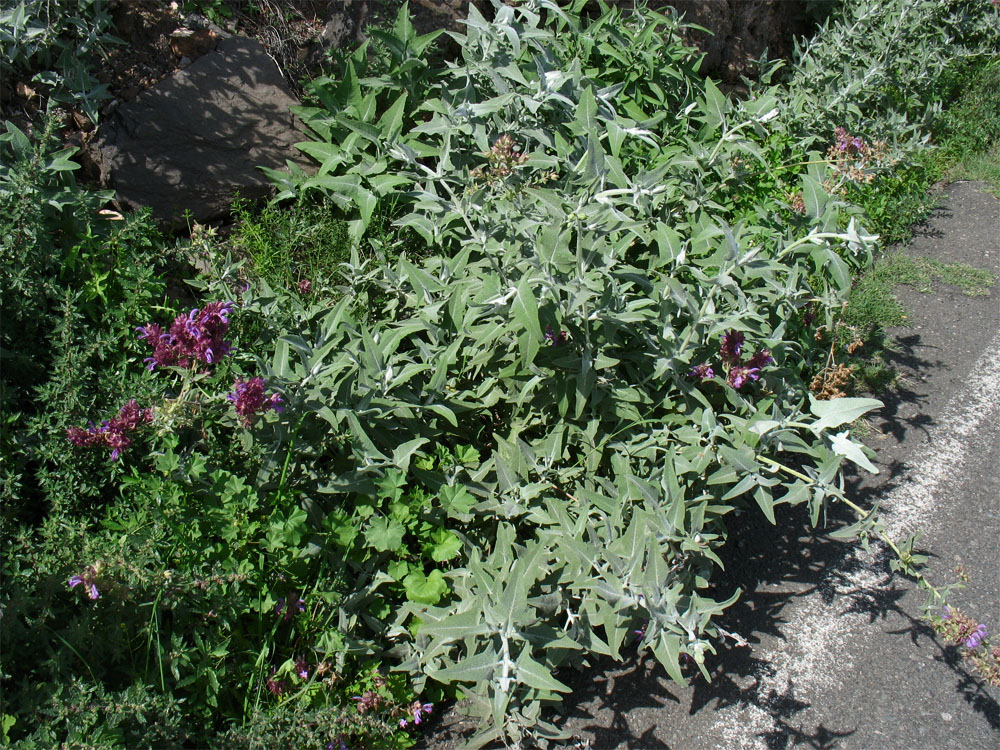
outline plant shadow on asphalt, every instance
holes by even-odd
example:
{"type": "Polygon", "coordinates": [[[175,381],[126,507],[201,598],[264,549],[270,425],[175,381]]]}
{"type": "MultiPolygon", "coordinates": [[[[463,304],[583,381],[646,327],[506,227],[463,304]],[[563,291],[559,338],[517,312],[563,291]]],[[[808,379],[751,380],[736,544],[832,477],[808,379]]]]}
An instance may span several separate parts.
{"type": "MultiPolygon", "coordinates": [[[[883,581],[878,589],[858,588],[852,577],[862,564],[851,555],[857,543],[845,544],[828,538],[809,525],[808,510],[803,506],[786,510],[775,527],[755,513],[745,513],[721,556],[728,574],[716,585],[720,598],[738,588],[746,592],[718,621],[728,631],[745,636],[752,646],[765,637],[782,639],[783,609],[797,598],[817,596],[840,613],[864,613],[872,624],[893,614],[910,623],[907,629],[887,634],[908,633],[916,646],[921,638],[931,641],[941,654],[936,659],[948,665],[957,676],[956,690],[995,729],[1000,728],[1000,707],[964,666],[957,649],[941,642],[929,626],[905,608],[901,600],[912,586],[890,571],[888,557],[882,554],[876,562],[883,581]]],[[[632,656],[623,664],[605,659],[586,673],[559,674],[582,699],[562,706],[576,736],[588,738],[591,748],[666,748],[670,746],[650,735],[655,727],[642,734],[633,734],[626,717],[635,710],[655,709],[668,704],[689,705],[688,714],[754,706],[769,716],[775,728],[757,736],[767,748],[807,747],[821,749],[836,747],[839,741],[854,734],[855,727],[802,726],[795,718],[812,705],[796,696],[794,684],[784,692],[759,693],[758,682],[776,676],[776,665],[755,656],[751,650],[726,639],[713,661],[711,684],[706,682],[690,669],[691,685],[683,689],[670,682],[655,659],[646,654],[632,656]],[[611,711],[611,720],[597,714],[611,711]]],[[[905,479],[905,466],[898,461],[882,468],[887,478],[878,487],[860,486],[857,476],[847,477],[847,492],[868,506],[874,496],[889,493],[905,479]]],[[[838,528],[855,520],[846,507],[833,505],[827,509],[826,528],[838,528]]],[[[924,429],[931,420],[921,420],[910,428],[924,429]]]]}
{"type": "MultiPolygon", "coordinates": [[[[918,356],[917,351],[927,348],[919,334],[893,336],[893,346],[884,349],[882,355],[888,365],[897,375],[890,391],[879,393],[878,398],[885,404],[877,413],[877,430],[884,435],[890,435],[897,443],[901,443],[911,431],[918,430],[926,437],[934,419],[920,410],[908,418],[901,413],[904,406],[921,408],[927,404],[928,396],[914,389],[916,373],[946,367],[945,362],[940,359],[932,361],[918,356]]],[[[897,478],[895,472],[903,469],[897,462],[891,462],[883,471],[888,470],[890,480],[897,478]]],[[[861,488],[864,493],[860,499],[872,501],[871,493],[861,488]]]]}

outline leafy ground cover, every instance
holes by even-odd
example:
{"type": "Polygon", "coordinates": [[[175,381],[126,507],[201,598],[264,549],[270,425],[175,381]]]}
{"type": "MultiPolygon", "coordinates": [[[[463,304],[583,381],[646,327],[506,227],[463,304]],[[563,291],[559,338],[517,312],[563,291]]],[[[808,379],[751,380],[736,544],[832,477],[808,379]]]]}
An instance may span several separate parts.
{"type": "MultiPolygon", "coordinates": [[[[3,429],[3,732],[17,746],[408,746],[444,700],[463,696],[483,722],[474,743],[544,741],[560,734],[542,709],[566,690],[558,671],[620,654],[626,642],[650,649],[675,681],[698,678],[722,634],[712,621],[727,605],[706,592],[737,507],[779,522],[785,505],[805,504],[818,524],[828,502],[846,502],[839,477],[844,461],[873,469],[849,425],[879,402],[844,395],[851,290],[895,218],[894,201],[920,204],[928,134],[955,145],[950,160],[972,153],[968,120],[991,91],[963,86],[989,64],[981,54],[998,29],[997,11],[983,3],[858,3],[833,16],[785,75],[771,65],[740,102],[697,75],[698,54],[682,44],[674,16],[607,9],[595,18],[541,0],[497,9],[491,22],[472,10],[458,59],[434,60],[435,35],[417,36],[406,13],[307,87],[303,118],[317,172],[270,172],[288,209],[236,207],[237,231],[226,241],[202,226],[175,247],[144,216],[124,217],[104,209],[108,197],[74,184],[75,163],[48,130],[29,135],[10,123],[0,137],[4,308],[3,429]]],[[[877,528],[875,514],[857,507],[858,524],[834,533],[845,538],[877,528]]],[[[961,270],[910,265],[914,280],[961,270]]],[[[80,4],[80,18],[100,29],[95,4],[80,4]]],[[[3,19],[14,29],[34,28],[14,11],[3,19]]],[[[908,571],[912,542],[897,545],[908,571]]]]}

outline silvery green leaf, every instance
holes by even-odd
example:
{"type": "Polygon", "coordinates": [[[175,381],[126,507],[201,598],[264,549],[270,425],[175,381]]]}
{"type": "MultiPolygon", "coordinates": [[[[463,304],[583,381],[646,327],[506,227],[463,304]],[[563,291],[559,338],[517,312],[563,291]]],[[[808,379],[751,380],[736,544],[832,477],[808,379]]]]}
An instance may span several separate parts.
{"type": "Polygon", "coordinates": [[[572,692],[571,688],[553,677],[550,670],[532,658],[530,653],[531,647],[526,645],[522,650],[516,661],[516,678],[519,682],[537,690],[553,692],[572,692]]]}
{"type": "Polygon", "coordinates": [[[883,402],[875,399],[861,398],[841,398],[826,400],[817,400],[810,393],[810,412],[819,418],[809,426],[817,435],[820,431],[852,422],[869,412],[884,406],[883,402]]]}
{"type": "Polygon", "coordinates": [[[428,676],[442,683],[461,682],[481,683],[490,681],[501,661],[499,655],[495,649],[487,647],[487,649],[471,656],[460,659],[453,665],[441,668],[434,665],[428,665],[426,669],[428,676]]]}
{"type": "Polygon", "coordinates": [[[863,451],[862,446],[850,440],[848,430],[833,436],[828,436],[834,452],[845,457],[873,474],[879,474],[878,468],[873,465],[863,451]]]}
{"type": "Polygon", "coordinates": [[[819,180],[807,174],[802,174],[799,178],[802,185],[802,193],[807,215],[814,219],[819,219],[823,214],[830,198],[826,191],[823,187],[819,180]]]}
{"type": "Polygon", "coordinates": [[[779,426],[781,423],[775,420],[759,420],[755,422],[748,428],[750,432],[762,436],[779,426]]]}
{"type": "Polygon", "coordinates": [[[704,115],[704,120],[710,128],[717,129],[725,123],[726,117],[731,108],[731,104],[728,99],[709,77],[705,83],[705,98],[702,108],[704,115]]]}

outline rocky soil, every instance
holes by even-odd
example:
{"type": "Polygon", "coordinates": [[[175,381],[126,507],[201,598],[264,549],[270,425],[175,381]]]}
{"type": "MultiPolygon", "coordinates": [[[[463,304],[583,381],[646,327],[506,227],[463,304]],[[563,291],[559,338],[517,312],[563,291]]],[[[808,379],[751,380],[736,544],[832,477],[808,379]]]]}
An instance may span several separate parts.
{"type": "MultiPolygon", "coordinates": [[[[107,85],[112,98],[101,110],[101,132],[80,112],[64,112],[62,137],[68,145],[80,146],[84,181],[121,190],[109,165],[122,160],[100,147],[109,141],[104,122],[127,122],[128,140],[143,130],[139,112],[150,111],[148,91],[166,80],[188,100],[184,118],[209,120],[217,105],[191,91],[192,81],[205,80],[212,91],[239,78],[239,71],[230,71],[223,82],[200,75],[197,69],[211,67],[197,61],[206,54],[218,55],[220,41],[234,36],[257,42],[271,63],[254,65],[257,72],[264,69],[270,85],[277,74],[280,100],[291,103],[303,93],[303,84],[329,70],[332,54],[352,48],[364,40],[368,27],[390,25],[403,0],[229,0],[223,3],[191,3],[154,0],[120,0],[110,3],[116,34],[122,42],[94,61],[97,78],[107,85]],[[201,8],[212,17],[184,11],[192,6],[201,8]],[[198,101],[205,101],[199,116],[198,101]]],[[[738,90],[743,76],[754,78],[757,59],[766,52],[771,58],[791,55],[796,38],[809,34],[818,19],[807,0],[648,0],[649,5],[662,11],[681,13],[686,21],[705,28],[688,30],[688,39],[705,53],[702,70],[738,90]]],[[[471,1],[487,16],[492,16],[492,0],[410,0],[410,10],[419,34],[443,28],[460,32],[471,1]]],[[[17,82],[4,106],[4,116],[25,127],[44,107],[44,99],[25,82],[17,82]]],[[[184,181],[203,182],[196,172],[168,166],[169,181],[155,186],[154,193],[185,190],[184,181]]],[[[447,56],[459,53],[457,45],[447,37],[440,37],[438,54],[447,56]]],[[[252,129],[246,105],[231,130],[252,129]]],[[[266,154],[263,163],[281,168],[286,153],[266,154]]],[[[201,148],[212,123],[207,123],[192,143],[193,150],[201,148]]],[[[163,161],[140,154],[130,158],[133,166],[163,161]]],[[[607,0],[628,12],[637,0],[607,0]]],[[[232,190],[258,187],[241,178],[232,190]]],[[[597,2],[584,5],[583,13],[597,14],[597,2]]],[[[247,95],[237,94],[250,103],[259,99],[259,90],[247,95]]],[[[257,147],[247,139],[248,152],[232,158],[242,160],[257,147]]],[[[277,140],[293,143],[300,138],[278,134],[277,140]]],[[[217,195],[207,202],[213,206],[227,202],[217,195]]],[[[109,140],[120,143],[124,137],[114,133],[109,140]]],[[[184,206],[203,203],[194,197],[184,206]]],[[[154,206],[160,216],[167,215],[162,207],[154,206]]],[[[232,150],[231,142],[217,148],[232,150]]],[[[241,172],[255,174],[251,165],[241,172]]],[[[139,205],[126,195],[125,203],[139,205]]],[[[226,173],[221,167],[211,173],[226,173]]]]}

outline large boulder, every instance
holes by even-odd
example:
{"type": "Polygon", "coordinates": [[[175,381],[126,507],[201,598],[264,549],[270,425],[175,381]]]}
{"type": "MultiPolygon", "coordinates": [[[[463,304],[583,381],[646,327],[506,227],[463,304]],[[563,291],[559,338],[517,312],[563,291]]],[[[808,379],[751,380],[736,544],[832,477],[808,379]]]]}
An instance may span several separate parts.
{"type": "Polygon", "coordinates": [[[658,6],[669,5],[681,14],[685,21],[704,27],[709,33],[694,31],[687,32],[688,40],[700,48],[705,55],[701,69],[702,75],[710,75],[728,83],[737,83],[743,75],[752,78],[757,74],[753,63],[766,51],[770,59],[789,58],[793,52],[794,38],[811,34],[816,19],[810,14],[803,0],[654,0],[651,5],[658,6]]]}
{"type": "Polygon", "coordinates": [[[270,184],[258,167],[283,168],[288,158],[306,166],[308,162],[292,145],[304,138],[288,108],[299,103],[288,89],[277,66],[256,40],[235,36],[220,40],[216,49],[200,57],[185,68],[116,108],[102,123],[96,141],[103,182],[117,191],[118,200],[125,207],[149,206],[157,218],[176,229],[184,224],[186,212],[196,221],[205,222],[226,215],[236,193],[251,199],[268,196],[270,184]]]}

